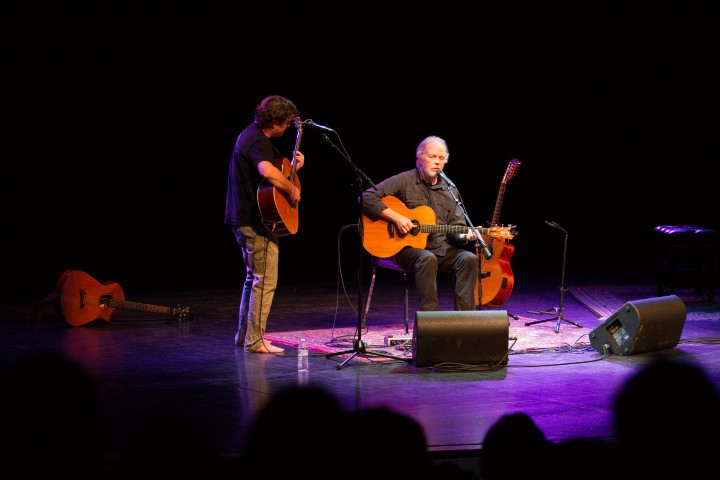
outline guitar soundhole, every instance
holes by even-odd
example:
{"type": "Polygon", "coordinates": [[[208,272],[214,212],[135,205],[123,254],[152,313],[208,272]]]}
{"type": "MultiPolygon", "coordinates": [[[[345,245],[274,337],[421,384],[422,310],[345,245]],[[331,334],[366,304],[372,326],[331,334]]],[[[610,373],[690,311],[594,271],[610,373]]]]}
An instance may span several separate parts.
{"type": "Polygon", "coordinates": [[[409,234],[416,236],[420,233],[420,226],[419,221],[415,220],[413,220],[415,227],[409,231],[409,234]]]}

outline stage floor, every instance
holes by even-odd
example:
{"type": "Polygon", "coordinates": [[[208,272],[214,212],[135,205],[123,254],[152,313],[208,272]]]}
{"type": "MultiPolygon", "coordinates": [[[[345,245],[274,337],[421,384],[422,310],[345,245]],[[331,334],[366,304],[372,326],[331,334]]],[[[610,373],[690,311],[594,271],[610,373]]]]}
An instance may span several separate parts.
{"type": "MultiPolygon", "coordinates": [[[[145,419],[159,412],[180,418],[192,427],[208,447],[227,455],[242,455],[248,423],[273,394],[288,386],[304,382],[329,390],[350,410],[383,405],[409,415],[421,423],[431,451],[460,456],[481,449],[486,430],[503,414],[526,411],[552,442],[578,438],[612,439],[612,399],[625,380],[655,356],[670,356],[701,364],[716,384],[720,386],[720,324],[715,320],[686,321],[677,347],[638,355],[602,355],[589,345],[587,333],[601,324],[601,320],[566,292],[563,296],[563,315],[584,328],[567,323],[551,321],[528,327],[526,321],[548,319],[553,316],[527,313],[559,307],[560,289],[556,281],[536,279],[531,282],[518,281],[503,308],[521,319],[509,319],[509,328],[519,339],[516,344],[509,340],[508,347],[521,344],[524,329],[545,328],[536,344],[510,350],[506,366],[450,371],[412,366],[412,355],[390,348],[383,352],[397,352],[398,360],[361,354],[344,364],[347,355],[331,356],[316,350],[311,353],[308,376],[297,374],[296,348],[287,344],[283,355],[249,354],[234,346],[239,289],[186,292],[136,293],[125,287],[125,300],[158,306],[188,307],[194,318],[128,309],[114,312],[109,321],[98,319],[81,326],[71,326],[49,311],[37,319],[30,304],[3,305],[0,332],[2,367],[30,351],[57,350],[83,365],[96,380],[99,390],[99,417],[106,440],[103,448],[111,453],[145,419]]],[[[342,338],[332,333],[358,326],[358,295],[335,284],[318,285],[284,284],[281,279],[268,327],[268,335],[296,330],[325,332],[334,351],[343,349],[342,338]]],[[[377,325],[403,325],[402,284],[390,274],[378,279],[364,335],[372,335],[377,325]]],[[[441,281],[440,288],[445,308],[451,303],[449,287],[441,281]]],[[[414,293],[411,286],[411,334],[414,327],[414,293]]],[[[350,432],[327,432],[339,439],[351,438],[350,432]]],[[[655,285],[648,285],[648,298],[653,296],[655,285]]],[[[352,338],[344,345],[353,349],[352,338]]]]}

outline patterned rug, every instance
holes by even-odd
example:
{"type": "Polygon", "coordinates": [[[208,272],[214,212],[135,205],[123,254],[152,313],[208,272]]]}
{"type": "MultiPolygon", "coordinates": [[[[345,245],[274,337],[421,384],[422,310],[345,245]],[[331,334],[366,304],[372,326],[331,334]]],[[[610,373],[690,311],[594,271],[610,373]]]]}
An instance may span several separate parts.
{"type": "MultiPolygon", "coordinates": [[[[557,321],[548,321],[531,325],[524,324],[538,319],[520,316],[517,320],[510,318],[508,347],[510,353],[526,353],[590,347],[588,335],[593,329],[586,326],[580,328],[563,322],[559,332],[555,332],[557,321]]],[[[655,285],[594,285],[568,288],[567,293],[600,319],[606,318],[622,307],[626,302],[657,297],[655,285]]],[[[298,345],[301,338],[305,338],[311,351],[320,354],[335,354],[339,352],[348,352],[336,357],[340,362],[352,354],[357,337],[357,327],[344,327],[333,329],[319,329],[267,332],[266,337],[274,343],[294,347],[298,345]]],[[[353,360],[379,362],[400,360],[407,361],[412,359],[411,339],[412,329],[406,334],[402,324],[376,324],[368,323],[367,328],[360,333],[366,352],[391,356],[356,355],[353,360]],[[396,340],[399,344],[388,345],[388,337],[396,340]]],[[[687,306],[687,321],[702,320],[720,320],[720,303],[708,301],[707,297],[696,295],[692,290],[676,290],[677,294],[687,306]]]]}
{"type": "MultiPolygon", "coordinates": [[[[658,297],[655,285],[634,285],[628,286],[610,285],[593,285],[593,286],[568,287],[568,294],[590,311],[600,319],[606,318],[622,307],[627,302],[658,297]]],[[[687,308],[687,314],[686,321],[701,320],[720,320],[720,302],[709,302],[708,296],[699,296],[691,289],[678,289],[675,293],[685,304],[687,308]]]]}
{"type": "MultiPolygon", "coordinates": [[[[549,321],[527,326],[524,322],[530,322],[538,319],[519,316],[517,320],[510,318],[509,335],[508,346],[510,352],[520,353],[567,348],[583,348],[590,345],[587,335],[592,330],[588,328],[579,328],[573,325],[562,323],[559,333],[555,333],[556,321],[549,321]]],[[[274,343],[291,346],[297,346],[301,338],[305,338],[311,351],[326,354],[330,354],[349,350],[351,355],[356,339],[357,326],[333,329],[326,329],[267,332],[265,336],[274,343]]],[[[411,342],[412,326],[407,335],[401,322],[396,324],[368,324],[367,328],[362,332],[361,339],[366,346],[366,351],[390,355],[401,360],[412,360],[411,342]],[[386,341],[390,336],[403,344],[388,346],[386,341]]],[[[359,355],[354,358],[366,361],[394,361],[393,358],[371,356],[367,358],[359,355]]],[[[347,357],[337,355],[340,361],[347,357]]]]}

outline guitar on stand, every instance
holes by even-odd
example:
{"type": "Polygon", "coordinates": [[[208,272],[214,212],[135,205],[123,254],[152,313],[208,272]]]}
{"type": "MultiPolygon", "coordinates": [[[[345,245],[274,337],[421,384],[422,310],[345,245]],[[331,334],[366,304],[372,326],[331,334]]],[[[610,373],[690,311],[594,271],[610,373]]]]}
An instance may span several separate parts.
{"type": "MultiPolygon", "coordinates": [[[[487,305],[494,307],[499,307],[510,297],[514,284],[514,276],[509,262],[514,252],[514,245],[508,242],[512,238],[498,238],[494,236],[487,236],[483,234],[483,238],[493,254],[488,260],[485,252],[476,246],[476,253],[480,260],[480,271],[476,287],[477,308],[487,305]],[[481,296],[478,292],[480,285],[482,292],[481,296]]],[[[513,178],[520,163],[515,157],[510,161],[502,178],[490,227],[496,227],[499,223],[500,211],[507,183],[513,178]]]]}
{"type": "MultiPolygon", "coordinates": [[[[299,226],[299,212],[298,205],[292,205],[285,193],[275,187],[267,181],[262,181],[257,190],[257,199],[260,212],[264,223],[276,236],[281,237],[297,233],[299,226]]],[[[287,158],[283,158],[274,165],[299,189],[301,188],[300,181],[297,175],[297,163],[296,154],[299,149],[302,133],[302,121],[296,116],[293,121],[297,130],[296,140],[291,162],[287,158]]]]}

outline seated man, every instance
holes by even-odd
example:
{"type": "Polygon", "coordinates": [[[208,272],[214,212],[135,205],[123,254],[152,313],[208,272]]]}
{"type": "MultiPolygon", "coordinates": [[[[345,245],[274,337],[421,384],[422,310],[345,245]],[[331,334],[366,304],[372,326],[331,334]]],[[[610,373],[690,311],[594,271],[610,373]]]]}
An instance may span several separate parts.
{"type": "MultiPolygon", "coordinates": [[[[422,206],[429,206],[435,214],[437,225],[468,227],[459,229],[463,233],[429,233],[425,247],[405,246],[391,258],[403,270],[415,272],[415,280],[421,311],[439,311],[437,288],[437,271],[448,272],[454,274],[455,310],[475,310],[478,303],[475,291],[479,269],[479,260],[476,254],[467,249],[468,242],[476,240],[473,229],[468,226],[463,212],[450,191],[456,187],[444,181],[439,175],[448,161],[449,154],[446,142],[438,136],[428,136],[417,146],[415,168],[390,177],[362,193],[363,214],[372,220],[381,219],[393,224],[395,231],[405,236],[416,226],[408,216],[409,212],[397,211],[381,201],[386,196],[396,197],[410,210],[422,206]]],[[[459,192],[454,193],[459,199],[459,192]]]]}

